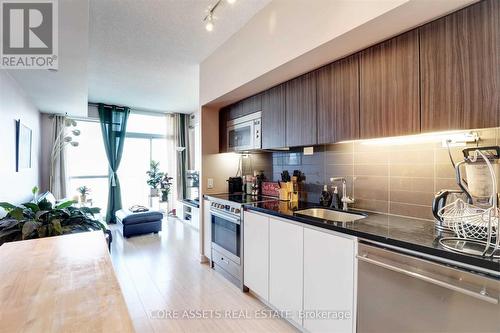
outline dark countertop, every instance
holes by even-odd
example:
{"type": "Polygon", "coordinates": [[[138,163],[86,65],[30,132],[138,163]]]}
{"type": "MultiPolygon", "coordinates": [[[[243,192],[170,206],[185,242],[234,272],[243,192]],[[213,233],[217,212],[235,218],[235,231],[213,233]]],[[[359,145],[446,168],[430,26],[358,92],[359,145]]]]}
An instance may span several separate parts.
{"type": "MultiPolygon", "coordinates": [[[[276,200],[267,202],[257,203],[244,206],[246,210],[252,210],[302,223],[335,231],[355,236],[360,238],[377,242],[438,257],[500,273],[500,260],[464,254],[450,251],[443,248],[439,243],[439,238],[453,235],[440,233],[434,228],[434,223],[430,221],[376,213],[363,212],[368,217],[351,223],[334,222],[302,215],[296,215],[294,211],[321,206],[314,204],[301,202],[293,204],[276,200]]],[[[358,213],[361,211],[351,210],[358,213]]]]}

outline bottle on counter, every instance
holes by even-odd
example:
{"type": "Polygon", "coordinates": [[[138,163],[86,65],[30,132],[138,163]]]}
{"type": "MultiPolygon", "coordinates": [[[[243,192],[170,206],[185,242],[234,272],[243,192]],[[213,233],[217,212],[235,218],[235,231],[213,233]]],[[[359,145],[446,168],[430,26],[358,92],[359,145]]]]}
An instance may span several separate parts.
{"type": "Polygon", "coordinates": [[[338,189],[337,186],[334,186],[331,200],[331,204],[330,207],[333,208],[337,209],[341,209],[342,205],[340,197],[338,193],[338,189]]]}

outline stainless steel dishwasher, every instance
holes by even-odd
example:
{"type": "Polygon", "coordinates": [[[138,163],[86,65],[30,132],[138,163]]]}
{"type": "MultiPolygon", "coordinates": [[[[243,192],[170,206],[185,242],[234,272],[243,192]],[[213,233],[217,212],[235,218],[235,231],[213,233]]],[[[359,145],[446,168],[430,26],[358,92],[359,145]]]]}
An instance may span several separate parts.
{"type": "Polygon", "coordinates": [[[398,332],[500,332],[500,309],[499,302],[500,280],[480,274],[474,273],[424,259],[370,245],[359,243],[358,252],[358,298],[357,329],[358,333],[373,332],[387,333],[398,332]]]}

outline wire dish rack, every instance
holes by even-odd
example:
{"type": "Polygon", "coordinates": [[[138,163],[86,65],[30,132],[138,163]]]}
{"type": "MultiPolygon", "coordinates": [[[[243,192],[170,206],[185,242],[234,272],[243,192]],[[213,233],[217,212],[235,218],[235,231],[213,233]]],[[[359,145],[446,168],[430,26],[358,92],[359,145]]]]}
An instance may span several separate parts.
{"type": "Polygon", "coordinates": [[[500,230],[499,226],[500,216],[500,210],[498,207],[498,194],[496,176],[493,168],[489,160],[480,150],[476,150],[471,158],[471,162],[476,162],[478,158],[484,159],[489,169],[491,180],[493,185],[493,189],[490,201],[492,204],[490,208],[484,208],[473,205],[459,199],[450,204],[443,207],[437,214],[442,218],[443,225],[455,233],[456,237],[443,237],[439,241],[443,247],[452,251],[495,258],[500,258],[500,230]]]}

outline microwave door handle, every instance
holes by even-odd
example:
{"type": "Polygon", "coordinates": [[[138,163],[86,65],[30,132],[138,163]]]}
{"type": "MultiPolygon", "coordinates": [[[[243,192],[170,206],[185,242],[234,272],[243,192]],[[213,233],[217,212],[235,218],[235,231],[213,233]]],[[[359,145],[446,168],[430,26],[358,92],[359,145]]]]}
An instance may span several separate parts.
{"type": "Polygon", "coordinates": [[[361,261],[383,268],[418,279],[444,288],[461,293],[492,304],[498,304],[499,302],[498,298],[492,297],[488,295],[484,289],[479,292],[461,287],[454,284],[415,272],[381,261],[369,258],[367,254],[357,255],[356,258],[361,261]]]}

